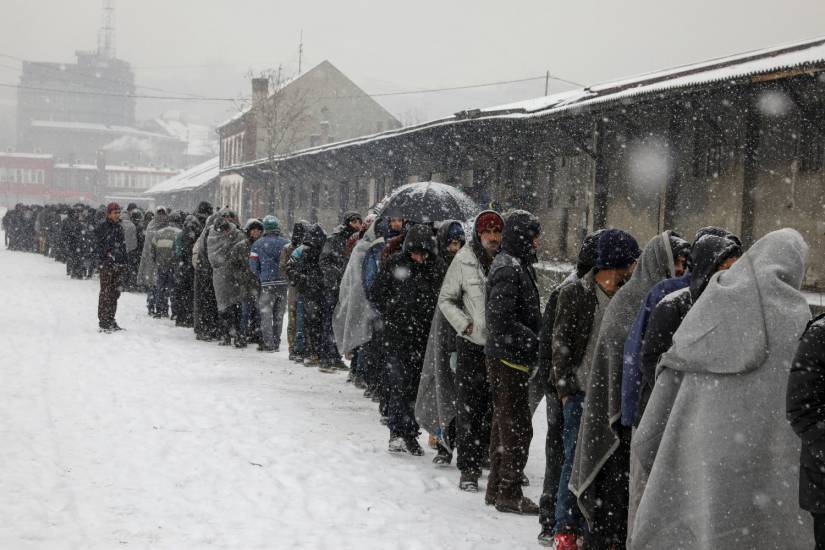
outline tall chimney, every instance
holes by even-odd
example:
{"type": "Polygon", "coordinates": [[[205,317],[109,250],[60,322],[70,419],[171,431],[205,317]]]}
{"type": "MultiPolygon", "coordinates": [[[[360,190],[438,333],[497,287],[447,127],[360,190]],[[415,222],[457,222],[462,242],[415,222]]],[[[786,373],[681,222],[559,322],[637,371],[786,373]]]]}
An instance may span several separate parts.
{"type": "Polygon", "coordinates": [[[263,103],[267,98],[269,94],[269,78],[252,78],[252,106],[255,107],[263,103]]]}

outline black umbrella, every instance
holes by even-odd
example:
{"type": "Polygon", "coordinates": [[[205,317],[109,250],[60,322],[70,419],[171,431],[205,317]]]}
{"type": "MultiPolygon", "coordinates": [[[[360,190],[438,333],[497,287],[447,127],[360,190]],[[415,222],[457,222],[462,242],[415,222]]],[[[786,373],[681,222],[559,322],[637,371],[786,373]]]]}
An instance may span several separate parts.
{"type": "Polygon", "coordinates": [[[478,209],[474,201],[463,192],[449,185],[436,182],[418,182],[405,185],[394,191],[384,202],[379,213],[379,217],[391,211],[399,212],[406,220],[418,223],[430,223],[453,219],[462,221],[471,219],[478,213],[478,209]]]}

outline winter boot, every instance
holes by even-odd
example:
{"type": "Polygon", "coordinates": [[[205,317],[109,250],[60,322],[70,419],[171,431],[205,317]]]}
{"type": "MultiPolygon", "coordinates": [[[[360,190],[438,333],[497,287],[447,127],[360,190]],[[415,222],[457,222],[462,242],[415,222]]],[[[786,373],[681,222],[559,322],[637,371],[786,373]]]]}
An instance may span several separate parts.
{"type": "Polygon", "coordinates": [[[349,370],[349,366],[339,357],[332,361],[332,367],[337,370],[347,371],[349,370]]]}
{"type": "Polygon", "coordinates": [[[478,476],[473,472],[462,472],[459,483],[459,488],[464,491],[471,492],[478,492],[478,476]]]}
{"type": "Polygon", "coordinates": [[[326,373],[333,373],[337,371],[334,365],[334,361],[326,359],[322,360],[319,366],[319,372],[326,373]]]}
{"type": "Polygon", "coordinates": [[[437,444],[437,453],[432,462],[439,467],[446,467],[450,465],[452,458],[452,454],[450,451],[440,444],[437,444]]]}
{"type": "Polygon", "coordinates": [[[414,456],[423,456],[424,452],[417,440],[417,436],[405,436],[403,439],[409,453],[414,456]]]}
{"type": "Polygon", "coordinates": [[[507,498],[500,496],[495,500],[495,507],[499,512],[508,513],[514,513],[524,515],[539,515],[539,508],[533,501],[528,498],[523,496],[517,497],[507,498]]]}
{"type": "Polygon", "coordinates": [[[555,546],[554,545],[555,550],[578,550],[577,537],[575,533],[566,532],[568,533],[559,533],[555,534],[554,540],[555,546]]]}
{"type": "Polygon", "coordinates": [[[235,339],[234,346],[236,348],[245,348],[247,347],[247,343],[245,337],[241,336],[237,336],[235,339]]]}

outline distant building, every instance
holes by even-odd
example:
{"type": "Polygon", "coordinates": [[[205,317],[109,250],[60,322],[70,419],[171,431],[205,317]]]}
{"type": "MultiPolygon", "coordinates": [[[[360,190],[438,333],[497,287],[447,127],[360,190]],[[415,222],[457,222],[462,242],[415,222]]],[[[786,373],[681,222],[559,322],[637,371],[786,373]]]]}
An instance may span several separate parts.
{"type": "Polygon", "coordinates": [[[243,215],[259,215],[265,212],[251,212],[251,204],[266,205],[267,210],[279,210],[289,224],[298,193],[308,190],[290,190],[267,184],[276,178],[257,167],[253,172],[243,168],[247,163],[333,142],[399,128],[401,123],[327,60],[293,80],[280,90],[270,90],[268,78],[252,79],[252,101],[251,106],[219,127],[221,180],[221,204],[229,205],[243,215]],[[241,203],[241,196],[251,198],[245,205],[241,203]]]}
{"type": "Polygon", "coordinates": [[[153,186],[142,194],[157,204],[176,209],[180,209],[190,212],[194,212],[201,201],[207,201],[214,204],[218,195],[219,171],[219,158],[215,157],[163,181],[153,186]]]}

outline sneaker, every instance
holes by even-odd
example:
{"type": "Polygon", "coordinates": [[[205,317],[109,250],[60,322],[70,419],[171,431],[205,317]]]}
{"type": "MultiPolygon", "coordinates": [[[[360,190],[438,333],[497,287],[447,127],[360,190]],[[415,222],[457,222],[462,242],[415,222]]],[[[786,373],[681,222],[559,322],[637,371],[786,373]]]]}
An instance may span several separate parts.
{"type": "Polygon", "coordinates": [[[433,460],[433,464],[440,467],[448,467],[451,463],[452,457],[452,453],[447,449],[440,445],[437,445],[437,453],[433,460]]]}
{"type": "Polygon", "coordinates": [[[539,515],[539,507],[529,498],[523,496],[514,499],[496,498],[495,507],[499,512],[508,513],[514,513],[524,515],[539,515]]]}
{"type": "Polygon", "coordinates": [[[334,369],[339,370],[350,370],[349,366],[342,360],[338,358],[334,360],[333,361],[332,365],[334,369]]]}
{"type": "Polygon", "coordinates": [[[555,542],[555,538],[552,527],[543,527],[537,538],[540,545],[548,547],[553,547],[555,542]]]}
{"type": "Polygon", "coordinates": [[[464,491],[471,492],[478,492],[478,476],[473,473],[467,472],[462,472],[459,483],[459,489],[464,491]]]}
{"type": "Polygon", "coordinates": [[[406,444],[407,450],[411,455],[416,456],[423,456],[424,452],[417,440],[417,437],[413,436],[405,436],[404,439],[404,443],[406,444]]]}
{"type": "Polygon", "coordinates": [[[559,533],[555,534],[554,538],[555,550],[578,550],[577,537],[576,533],[571,533],[559,533]]]}

